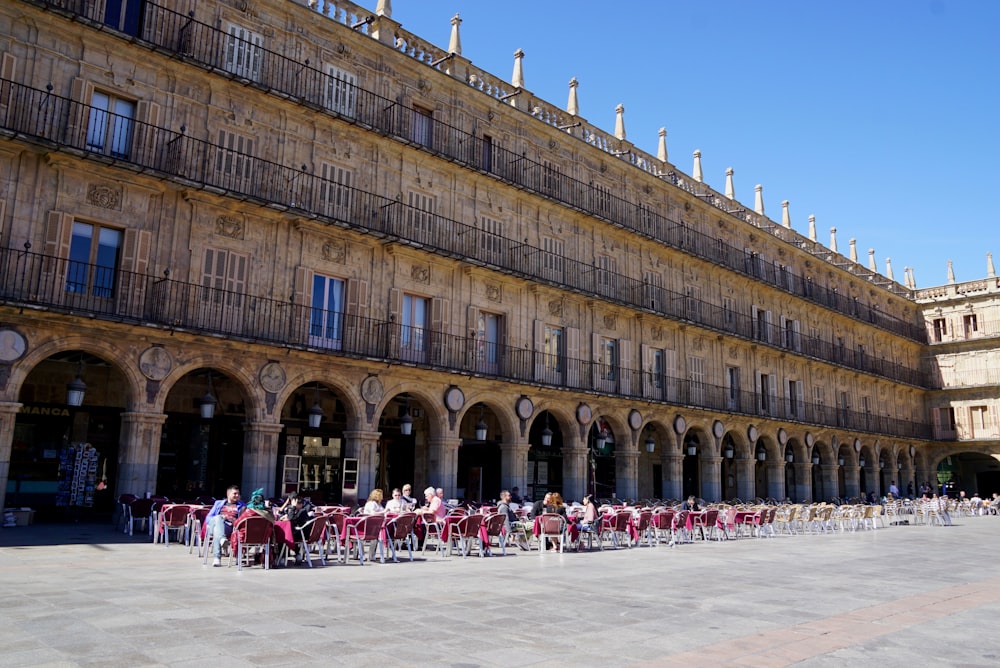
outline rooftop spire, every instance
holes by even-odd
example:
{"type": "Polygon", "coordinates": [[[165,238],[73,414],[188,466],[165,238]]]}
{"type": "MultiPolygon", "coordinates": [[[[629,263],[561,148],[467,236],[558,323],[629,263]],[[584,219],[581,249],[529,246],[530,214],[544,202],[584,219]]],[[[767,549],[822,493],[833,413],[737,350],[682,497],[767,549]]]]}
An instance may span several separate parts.
{"type": "Polygon", "coordinates": [[[451,19],[452,28],[448,50],[451,54],[461,55],[462,51],[459,28],[462,22],[458,13],[451,19]]]}
{"type": "Polygon", "coordinates": [[[693,178],[698,182],[703,182],[703,175],[701,161],[701,153],[700,149],[697,149],[693,152],[694,162],[692,173],[693,178]]]}
{"type": "Polygon", "coordinates": [[[871,247],[868,251],[869,258],[868,267],[872,272],[877,273],[877,264],[875,258],[875,249],[871,247]]]}
{"type": "Polygon", "coordinates": [[[375,12],[377,16],[383,16],[387,18],[391,18],[392,13],[391,0],[378,0],[375,12]]]}
{"type": "Polygon", "coordinates": [[[577,90],[579,83],[577,79],[574,76],[569,82],[569,95],[567,105],[567,111],[570,115],[577,116],[579,113],[577,90]]]}
{"type": "Polygon", "coordinates": [[[956,281],[955,276],[953,268],[953,263],[950,258],[947,262],[948,271],[947,272],[948,283],[953,285],[956,281]]]}
{"type": "Polygon", "coordinates": [[[915,269],[911,267],[910,270],[910,288],[912,289],[916,289],[917,287],[915,279],[915,269]]]}
{"type": "Polygon", "coordinates": [[[886,260],[886,275],[889,280],[894,280],[894,276],[891,263],[891,258],[887,257],[886,260]]]}
{"type": "Polygon", "coordinates": [[[911,267],[906,266],[908,267],[904,267],[904,287],[911,289],[913,288],[911,281],[911,267]]]}
{"type": "Polygon", "coordinates": [[[831,226],[830,231],[830,250],[834,252],[838,252],[836,236],[837,228],[831,226]]]}
{"type": "Polygon", "coordinates": [[[514,86],[518,88],[524,88],[523,59],[525,54],[523,50],[519,48],[514,53],[514,65],[511,83],[514,86]]]}
{"type": "Polygon", "coordinates": [[[992,253],[987,253],[987,277],[993,278],[996,274],[994,266],[993,258],[992,253]]]}
{"type": "Polygon", "coordinates": [[[667,131],[665,127],[661,127],[658,132],[659,138],[657,156],[658,160],[664,162],[668,162],[667,143],[666,144],[667,131]]]}
{"type": "Polygon", "coordinates": [[[782,225],[786,228],[791,228],[790,216],[789,209],[789,201],[784,199],[781,203],[782,207],[782,225]]]}
{"type": "Polygon", "coordinates": [[[614,134],[616,139],[624,141],[626,139],[626,135],[624,123],[624,113],[625,109],[623,104],[619,103],[615,108],[616,114],[615,129],[614,134]]]}
{"type": "Polygon", "coordinates": [[[728,199],[735,200],[733,177],[734,171],[732,167],[728,167],[725,172],[726,176],[725,195],[728,199]]]}
{"type": "Polygon", "coordinates": [[[818,241],[817,240],[817,236],[816,221],[815,215],[811,214],[808,216],[809,228],[809,239],[814,242],[818,241]]]}
{"type": "Polygon", "coordinates": [[[762,185],[758,183],[755,187],[755,202],[754,209],[757,214],[764,215],[764,207],[762,193],[762,185]]]}
{"type": "Polygon", "coordinates": [[[849,241],[849,254],[850,260],[856,263],[858,262],[858,257],[856,245],[856,238],[850,238],[849,241]]]}

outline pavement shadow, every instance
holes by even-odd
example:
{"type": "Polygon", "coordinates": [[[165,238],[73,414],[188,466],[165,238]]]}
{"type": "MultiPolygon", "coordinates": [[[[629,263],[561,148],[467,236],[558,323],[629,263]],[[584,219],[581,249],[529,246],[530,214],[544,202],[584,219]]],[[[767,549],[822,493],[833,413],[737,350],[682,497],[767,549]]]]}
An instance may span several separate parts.
{"type": "Polygon", "coordinates": [[[82,544],[117,544],[148,543],[152,540],[146,531],[130,536],[104,523],[49,523],[0,529],[0,547],[16,547],[82,544]]]}

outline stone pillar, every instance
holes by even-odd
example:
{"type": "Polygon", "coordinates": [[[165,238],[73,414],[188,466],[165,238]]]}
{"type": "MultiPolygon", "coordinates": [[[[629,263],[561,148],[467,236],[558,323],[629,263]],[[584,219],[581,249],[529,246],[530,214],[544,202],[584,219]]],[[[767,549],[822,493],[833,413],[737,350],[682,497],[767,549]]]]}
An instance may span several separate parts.
{"type": "Polygon", "coordinates": [[[564,446],[562,448],[562,471],[563,477],[562,492],[564,499],[579,500],[590,491],[590,485],[589,448],[578,445],[564,446]]]}
{"type": "Polygon", "coordinates": [[[244,422],[244,457],[241,490],[246,495],[259,488],[263,488],[265,497],[280,496],[283,491],[276,479],[278,448],[278,436],[283,428],[283,424],[266,422],[244,422]]]}
{"type": "Polygon", "coordinates": [[[163,413],[126,412],[121,415],[121,428],[118,460],[118,477],[114,493],[115,497],[129,493],[142,496],[147,492],[155,493],[156,487],[162,427],[168,417],[163,413]]]}
{"type": "Polygon", "coordinates": [[[817,501],[823,501],[840,495],[839,484],[839,472],[840,466],[837,464],[820,464],[824,499],[814,499],[817,501]]]}
{"type": "Polygon", "coordinates": [[[845,463],[843,467],[845,482],[845,496],[851,497],[860,495],[859,475],[860,467],[854,464],[845,463]]]}
{"type": "Polygon", "coordinates": [[[428,439],[428,474],[430,478],[428,485],[443,488],[445,498],[454,498],[456,494],[457,480],[457,459],[458,449],[461,445],[463,439],[456,437],[438,437],[428,439]]]}
{"type": "Polygon", "coordinates": [[[662,499],[680,499],[683,494],[683,456],[673,448],[666,448],[662,457],[663,475],[663,480],[662,499]]]}
{"type": "Polygon", "coordinates": [[[757,496],[756,489],[756,460],[752,458],[734,459],[735,472],[737,487],[737,496],[744,501],[751,501],[757,496]]]}
{"type": "Polygon", "coordinates": [[[516,487],[526,492],[527,488],[527,465],[530,442],[524,441],[511,443],[504,442],[500,444],[501,454],[501,487],[508,490],[516,487]]]}
{"type": "Polygon", "coordinates": [[[15,402],[0,402],[0,509],[5,508],[5,495],[8,483],[14,430],[17,414],[23,404],[15,402]]]}
{"type": "Polygon", "coordinates": [[[793,484],[792,489],[786,491],[787,496],[790,497],[793,503],[808,501],[812,498],[812,464],[809,462],[795,462],[790,465],[793,473],[792,476],[793,484]]]}
{"type": "Polygon", "coordinates": [[[639,452],[630,447],[625,450],[617,450],[615,454],[616,466],[615,479],[615,494],[617,498],[636,499],[638,494],[637,484],[639,452]]]}
{"type": "MultiPolygon", "coordinates": [[[[350,458],[356,458],[358,462],[358,485],[357,489],[358,501],[362,504],[374,487],[376,475],[376,464],[375,457],[381,432],[366,430],[353,430],[344,432],[345,447],[344,456],[350,458]]],[[[418,500],[422,497],[415,488],[415,496],[418,500]]]]}
{"type": "Polygon", "coordinates": [[[786,495],[785,490],[785,461],[766,461],[768,481],[768,497],[775,499],[779,501],[783,501],[786,495]]]}
{"type": "Polygon", "coordinates": [[[701,456],[701,496],[707,501],[717,501],[722,498],[721,467],[722,458],[717,456],[701,456]]]}

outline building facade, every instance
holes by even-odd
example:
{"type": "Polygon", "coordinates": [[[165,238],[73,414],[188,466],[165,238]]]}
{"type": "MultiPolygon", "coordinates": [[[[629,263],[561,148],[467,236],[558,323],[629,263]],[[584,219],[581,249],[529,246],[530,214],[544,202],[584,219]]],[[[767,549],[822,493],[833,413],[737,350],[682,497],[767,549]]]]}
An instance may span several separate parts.
{"type": "MultiPolygon", "coordinates": [[[[952,350],[925,325],[936,299],[878,274],[827,245],[770,218],[703,183],[699,155],[689,176],[668,160],[663,130],[657,157],[627,142],[621,105],[614,133],[604,132],[577,113],[574,81],[567,111],[538,98],[525,85],[517,51],[512,83],[481,70],[462,56],[456,16],[448,51],[403,30],[385,0],[372,10],[347,2],[265,1],[24,0],[0,6],[0,273],[0,482],[7,504],[57,508],[106,504],[118,494],[220,495],[231,482],[277,494],[293,488],[335,502],[410,482],[473,501],[494,498],[502,487],[625,498],[826,498],[885,492],[891,482],[932,479],[948,456],[969,449],[937,422],[953,390],[935,385],[933,362],[952,350]]],[[[995,435],[973,449],[991,455],[999,451],[995,435]]]]}

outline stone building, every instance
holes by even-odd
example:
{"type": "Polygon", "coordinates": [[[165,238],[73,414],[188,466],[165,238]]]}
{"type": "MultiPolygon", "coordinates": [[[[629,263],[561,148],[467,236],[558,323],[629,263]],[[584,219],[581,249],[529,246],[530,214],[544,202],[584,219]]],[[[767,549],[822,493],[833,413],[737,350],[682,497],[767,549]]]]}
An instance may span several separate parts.
{"type": "MultiPolygon", "coordinates": [[[[937,308],[936,297],[892,280],[838,252],[834,229],[828,246],[792,229],[785,209],[780,224],[734,199],[730,171],[724,193],[704,183],[698,152],[690,175],[669,161],[664,130],[655,157],[627,141],[622,106],[611,134],[580,116],[573,80],[566,110],[531,94],[516,51],[512,82],[483,71],[462,56],[457,15],[447,51],[403,30],[385,0],[373,10],[347,2],[208,0],[21,0],[0,5],[0,485],[8,504],[52,508],[109,504],[118,493],[157,493],[180,499],[221,494],[231,482],[277,495],[293,488],[330,501],[349,501],[375,487],[440,485],[448,495],[478,502],[514,485],[535,498],[551,488],[577,500],[587,491],[618,498],[831,498],[885,492],[891,482],[931,479],[944,456],[970,450],[936,425],[951,400],[929,373],[941,350],[964,355],[966,343],[929,343],[923,308],[937,308]]],[[[994,433],[996,402],[971,391],[960,402],[989,406],[994,433]]],[[[966,304],[950,285],[940,308],[957,311],[966,304]]],[[[996,435],[979,447],[976,452],[998,453],[996,435]]]]}

